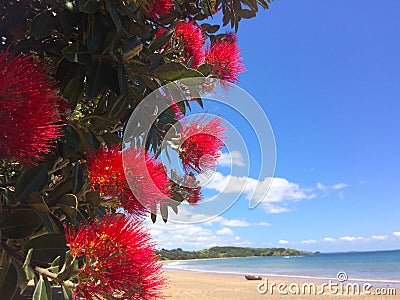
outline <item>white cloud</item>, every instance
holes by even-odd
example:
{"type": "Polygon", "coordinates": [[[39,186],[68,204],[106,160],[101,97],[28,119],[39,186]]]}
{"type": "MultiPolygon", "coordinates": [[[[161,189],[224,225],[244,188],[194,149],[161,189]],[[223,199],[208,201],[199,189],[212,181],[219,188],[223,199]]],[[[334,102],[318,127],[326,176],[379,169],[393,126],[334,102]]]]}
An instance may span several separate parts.
{"type": "Polygon", "coordinates": [[[336,239],[329,237],[325,237],[323,240],[323,241],[328,242],[336,242],[336,239]]]}
{"type": "Polygon", "coordinates": [[[257,222],[259,223],[254,223],[255,226],[271,226],[271,224],[267,222],[257,222]]]}
{"type": "Polygon", "coordinates": [[[318,242],[315,240],[304,240],[300,242],[303,244],[312,244],[318,242]]]}
{"type": "Polygon", "coordinates": [[[385,235],[374,235],[370,237],[372,238],[370,239],[377,240],[385,240],[389,237],[385,235]]]}
{"type": "Polygon", "coordinates": [[[232,236],[234,236],[234,232],[230,229],[226,227],[223,228],[217,231],[216,232],[217,235],[232,236]]]}
{"type": "Polygon", "coordinates": [[[247,200],[255,200],[255,202],[261,201],[261,206],[267,213],[280,213],[290,211],[290,208],[286,205],[291,202],[314,198],[316,195],[312,193],[310,189],[301,188],[299,184],[291,182],[284,178],[271,178],[269,177],[261,181],[244,176],[241,177],[228,175],[226,176],[216,171],[213,178],[204,188],[213,189],[224,194],[235,193],[240,195],[243,194],[247,200]]]}
{"type": "Polygon", "coordinates": [[[263,221],[259,222],[249,222],[243,219],[228,219],[224,217],[220,216],[211,215],[194,213],[195,209],[193,211],[192,207],[188,207],[183,205],[179,206],[179,211],[177,215],[175,215],[173,220],[178,222],[185,223],[193,224],[197,223],[197,224],[201,223],[205,225],[218,224],[224,227],[240,227],[263,226],[271,226],[271,224],[267,222],[263,221]]]}
{"type": "Polygon", "coordinates": [[[279,240],[279,242],[277,242],[281,245],[286,245],[290,243],[289,241],[285,240],[279,240]]]}
{"type": "Polygon", "coordinates": [[[333,190],[340,190],[344,188],[348,187],[348,185],[344,183],[339,183],[329,186],[325,185],[321,183],[317,183],[317,189],[324,191],[333,190]]]}
{"type": "Polygon", "coordinates": [[[400,237],[400,232],[393,232],[393,236],[400,237]]]}
{"type": "Polygon", "coordinates": [[[223,166],[228,166],[235,165],[241,167],[245,166],[242,155],[239,151],[235,150],[234,151],[228,152],[223,152],[218,160],[218,165],[223,166]]]}
{"type": "Polygon", "coordinates": [[[334,185],[333,186],[332,184],[331,189],[336,190],[340,190],[344,188],[348,187],[348,185],[344,183],[339,183],[334,185]]]}
{"type": "Polygon", "coordinates": [[[214,220],[212,221],[217,222],[219,222],[222,226],[233,227],[240,227],[259,226],[270,226],[272,225],[266,222],[262,222],[250,223],[246,221],[242,220],[234,219],[226,219],[222,217],[218,217],[214,220]]]}
{"type": "Polygon", "coordinates": [[[240,246],[249,245],[248,241],[242,239],[238,236],[230,228],[223,228],[215,231],[210,228],[206,228],[205,225],[183,224],[169,223],[165,224],[161,221],[157,220],[156,224],[152,224],[151,221],[146,221],[151,235],[153,239],[157,244],[157,248],[167,248],[165,249],[181,248],[189,250],[196,249],[203,249],[215,246],[227,245],[240,246]]]}
{"type": "Polygon", "coordinates": [[[363,237],[346,236],[345,236],[344,237],[340,237],[339,240],[342,241],[347,241],[351,242],[356,241],[360,241],[364,239],[363,237]]]}
{"type": "Polygon", "coordinates": [[[246,221],[242,220],[232,219],[227,219],[220,217],[219,219],[218,217],[216,221],[222,223],[220,224],[224,226],[235,227],[247,227],[252,225],[246,221]]]}
{"type": "Polygon", "coordinates": [[[291,209],[286,207],[281,207],[283,206],[276,205],[269,203],[262,203],[262,207],[267,213],[274,214],[289,212],[291,211],[291,209]]]}

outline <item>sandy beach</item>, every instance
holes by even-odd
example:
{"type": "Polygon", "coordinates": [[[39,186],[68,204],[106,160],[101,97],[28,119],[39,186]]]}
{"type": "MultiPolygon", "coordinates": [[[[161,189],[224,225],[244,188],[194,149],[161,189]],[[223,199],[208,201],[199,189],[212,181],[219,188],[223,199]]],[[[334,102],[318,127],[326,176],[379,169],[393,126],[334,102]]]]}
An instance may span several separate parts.
{"type": "MultiPolygon", "coordinates": [[[[329,299],[398,299],[400,294],[400,289],[394,290],[389,290],[386,288],[377,290],[377,287],[371,287],[368,291],[370,295],[363,293],[361,284],[360,295],[354,295],[352,287],[343,286],[343,292],[342,294],[338,285],[336,294],[329,293],[329,287],[322,288],[323,282],[315,283],[317,295],[309,295],[307,286],[305,286],[306,293],[302,293],[303,285],[305,282],[281,279],[267,279],[268,290],[265,294],[261,294],[257,288],[260,283],[266,283],[266,281],[251,281],[247,280],[242,276],[208,273],[193,272],[189,271],[173,270],[167,269],[164,273],[168,281],[168,286],[164,293],[166,299],[179,300],[195,299],[198,300],[211,300],[260,299],[321,299],[319,298],[329,299]],[[281,290],[283,292],[279,292],[277,286],[282,283],[281,290]],[[318,294],[321,290],[325,290],[323,294],[318,294]],[[377,295],[377,293],[385,294],[387,295],[377,295]],[[297,285],[300,289],[296,292],[297,285]],[[271,295],[271,287],[273,289],[271,295]]],[[[266,285],[262,285],[261,291],[264,291],[266,285]]],[[[306,283],[313,283],[311,280],[306,283]]]]}

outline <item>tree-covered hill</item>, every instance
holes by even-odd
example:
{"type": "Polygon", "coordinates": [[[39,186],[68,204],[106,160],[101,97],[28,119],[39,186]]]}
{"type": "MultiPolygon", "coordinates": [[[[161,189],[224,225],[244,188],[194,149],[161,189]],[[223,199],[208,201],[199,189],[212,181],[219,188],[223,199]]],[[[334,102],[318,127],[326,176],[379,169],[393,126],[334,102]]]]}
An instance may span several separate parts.
{"type": "Polygon", "coordinates": [[[174,260],[197,259],[216,258],[239,257],[262,256],[287,256],[304,255],[308,255],[312,253],[294,249],[280,248],[256,248],[242,247],[224,246],[222,247],[218,246],[212,248],[196,251],[186,251],[179,248],[170,250],[162,249],[157,251],[161,260],[174,260]]]}

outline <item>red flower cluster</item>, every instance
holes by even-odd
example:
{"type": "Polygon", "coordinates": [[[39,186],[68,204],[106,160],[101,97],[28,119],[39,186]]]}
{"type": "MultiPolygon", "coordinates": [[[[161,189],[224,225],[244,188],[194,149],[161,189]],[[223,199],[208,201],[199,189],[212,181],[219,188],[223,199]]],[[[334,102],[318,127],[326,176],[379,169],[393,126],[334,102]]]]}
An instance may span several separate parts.
{"type": "Polygon", "coordinates": [[[132,214],[139,215],[143,214],[160,202],[160,198],[169,194],[169,180],[162,164],[146,154],[143,149],[129,149],[122,153],[119,146],[114,146],[109,148],[103,148],[89,158],[88,163],[89,178],[93,188],[101,192],[111,206],[116,207],[121,207],[132,214]],[[124,173],[123,154],[126,164],[124,173]]]}
{"type": "Polygon", "coordinates": [[[197,172],[202,172],[203,170],[215,167],[220,156],[220,150],[224,143],[225,138],[224,133],[226,129],[222,124],[223,122],[220,118],[214,117],[207,123],[202,123],[204,118],[202,117],[190,123],[183,124],[180,134],[180,140],[179,157],[180,157],[185,170],[191,169],[197,172]]]}
{"type": "Polygon", "coordinates": [[[238,73],[245,71],[242,63],[242,59],[240,56],[240,50],[237,44],[237,39],[234,33],[228,33],[225,37],[218,41],[213,44],[206,49],[205,62],[209,64],[213,65],[212,73],[220,79],[231,82],[238,82],[238,73]]]}
{"type": "Polygon", "coordinates": [[[156,0],[149,0],[151,1],[146,1],[143,5],[146,11],[155,19],[159,17],[161,17],[167,14],[171,11],[171,9],[173,6],[173,0],[160,0],[154,1],[156,0]]]}
{"type": "Polygon", "coordinates": [[[205,41],[202,30],[198,25],[193,22],[189,22],[179,21],[176,26],[175,33],[176,37],[182,41],[184,49],[184,57],[186,61],[193,56],[193,64],[192,68],[197,68],[200,64],[204,63],[205,54],[203,46],[205,41]]]}
{"type": "Polygon", "coordinates": [[[82,297],[86,299],[106,299],[110,298],[117,299],[141,299],[146,300],[163,298],[160,290],[166,285],[161,273],[161,266],[157,261],[157,256],[149,234],[139,220],[131,218],[123,214],[114,214],[105,216],[100,222],[95,220],[90,224],[81,224],[78,229],[67,227],[65,231],[67,241],[72,256],[84,256],[84,262],[78,271],[78,285],[74,292],[74,298],[82,297]]]}
{"type": "Polygon", "coordinates": [[[55,125],[60,119],[58,115],[58,105],[61,104],[62,98],[55,95],[55,91],[52,87],[53,83],[49,79],[42,67],[29,56],[18,55],[14,56],[5,51],[0,54],[0,157],[7,159],[17,159],[21,162],[30,165],[41,159],[41,156],[50,152],[55,139],[62,135],[61,125],[55,125]]]}

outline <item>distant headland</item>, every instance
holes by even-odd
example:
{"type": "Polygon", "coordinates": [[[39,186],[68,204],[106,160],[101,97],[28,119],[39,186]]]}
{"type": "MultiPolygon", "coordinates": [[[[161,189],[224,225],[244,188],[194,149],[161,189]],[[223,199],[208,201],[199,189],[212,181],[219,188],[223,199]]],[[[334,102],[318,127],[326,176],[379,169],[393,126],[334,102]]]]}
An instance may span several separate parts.
{"type": "Polygon", "coordinates": [[[262,256],[289,256],[310,255],[314,253],[294,249],[284,248],[256,248],[244,247],[222,246],[216,246],[208,249],[201,250],[195,251],[186,251],[180,248],[170,250],[162,249],[157,251],[160,260],[178,260],[197,259],[220,258],[245,257],[262,256]]]}

